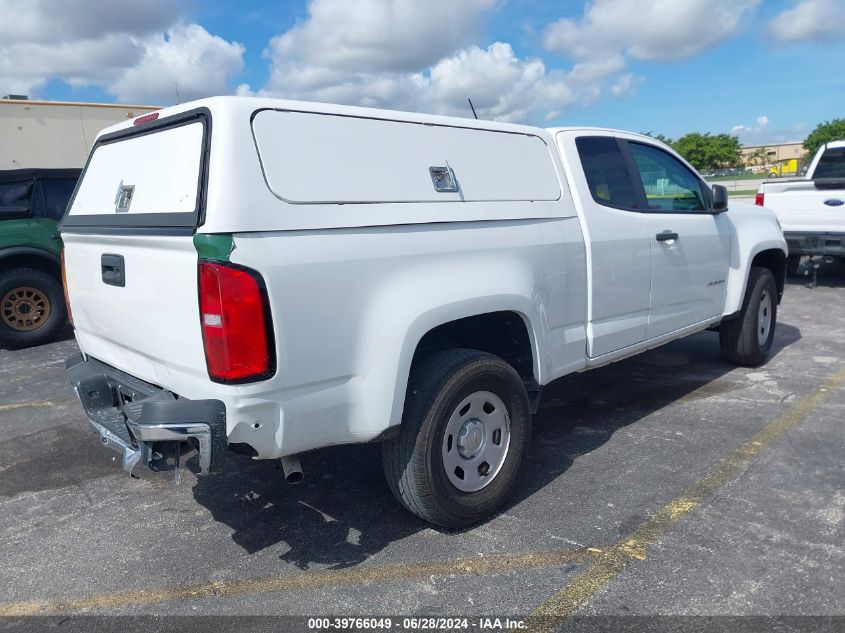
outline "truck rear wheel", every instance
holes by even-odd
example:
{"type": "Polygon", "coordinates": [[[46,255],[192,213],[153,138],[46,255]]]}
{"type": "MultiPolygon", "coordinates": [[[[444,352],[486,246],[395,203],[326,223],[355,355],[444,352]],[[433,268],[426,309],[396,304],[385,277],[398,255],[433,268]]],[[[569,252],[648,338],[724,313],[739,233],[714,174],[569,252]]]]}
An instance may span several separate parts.
{"type": "Polygon", "coordinates": [[[795,254],[790,254],[787,259],[787,271],[788,275],[793,276],[797,274],[800,264],[801,260],[801,255],[795,254]]]}
{"type": "Polygon", "coordinates": [[[531,416],[527,394],[522,379],[512,367],[499,357],[475,350],[455,349],[435,354],[411,371],[400,433],[383,444],[383,463],[388,484],[395,496],[408,510],[427,521],[448,528],[462,528],[489,518],[503,503],[513,488],[531,433],[531,416]]]}
{"type": "Polygon", "coordinates": [[[764,363],[770,353],[776,324],[777,308],[777,290],[774,276],[768,268],[752,267],[750,273],[745,295],[740,313],[736,318],[722,323],[719,330],[721,351],[727,360],[743,366],[755,367],[764,363]]]}
{"type": "Polygon", "coordinates": [[[13,268],[0,274],[0,346],[12,349],[43,344],[52,338],[66,323],[67,317],[61,284],[49,274],[37,269],[27,268],[13,268]]]}

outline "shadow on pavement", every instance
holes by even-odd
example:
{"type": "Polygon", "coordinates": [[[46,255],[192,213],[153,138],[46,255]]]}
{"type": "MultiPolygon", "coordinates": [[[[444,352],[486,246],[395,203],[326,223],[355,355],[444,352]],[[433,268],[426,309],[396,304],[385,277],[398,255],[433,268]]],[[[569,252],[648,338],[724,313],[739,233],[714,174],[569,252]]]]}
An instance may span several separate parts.
{"type": "MultiPolygon", "coordinates": [[[[334,569],[355,566],[393,542],[432,527],[403,510],[390,494],[382,475],[379,445],[355,445],[317,450],[301,456],[306,482],[298,486],[285,485],[278,461],[253,461],[233,454],[226,473],[198,479],[193,491],[196,500],[210,511],[215,519],[233,529],[232,539],[250,554],[275,545],[288,548],[279,558],[304,569],[315,563],[334,569]]],[[[615,431],[633,424],[657,410],[708,386],[704,397],[745,387],[743,381],[716,381],[735,368],[720,358],[717,333],[703,332],[630,359],[595,370],[562,378],[544,389],[543,405],[534,419],[534,438],[509,507],[532,495],[568,469],[575,459],[605,444],[615,431]]],[[[798,328],[779,322],[776,332],[773,355],[802,338],[798,328]]]]}

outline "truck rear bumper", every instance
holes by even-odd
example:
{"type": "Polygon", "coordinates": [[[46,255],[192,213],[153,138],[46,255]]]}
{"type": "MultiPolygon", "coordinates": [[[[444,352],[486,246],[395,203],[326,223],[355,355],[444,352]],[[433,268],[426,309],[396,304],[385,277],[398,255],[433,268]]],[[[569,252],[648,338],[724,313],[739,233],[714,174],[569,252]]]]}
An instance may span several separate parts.
{"type": "Polygon", "coordinates": [[[784,236],[787,242],[790,255],[816,255],[845,256],[845,233],[837,232],[801,232],[785,231],[784,236]]]}
{"type": "Polygon", "coordinates": [[[225,406],[220,400],[192,400],[178,398],[168,391],[147,383],[95,359],[78,355],[66,361],[67,374],[94,430],[98,433],[103,444],[123,455],[123,469],[130,473],[140,461],[147,465],[156,457],[155,444],[193,441],[199,451],[199,463],[201,475],[220,471],[227,444],[225,406]]]}

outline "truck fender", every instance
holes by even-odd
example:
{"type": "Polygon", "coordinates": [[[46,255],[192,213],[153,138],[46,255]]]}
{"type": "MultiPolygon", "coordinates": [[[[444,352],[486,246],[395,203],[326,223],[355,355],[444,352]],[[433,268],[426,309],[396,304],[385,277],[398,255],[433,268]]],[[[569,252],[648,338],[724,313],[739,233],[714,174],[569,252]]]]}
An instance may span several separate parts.
{"type": "Polygon", "coordinates": [[[421,339],[434,328],[458,319],[494,312],[516,312],[525,323],[531,345],[535,377],[541,381],[542,370],[543,328],[538,326],[543,307],[535,303],[532,291],[535,285],[531,269],[517,260],[507,261],[486,259],[467,266],[457,267],[443,263],[430,263],[423,269],[407,271],[378,290],[370,303],[359,350],[363,418],[352,431],[367,436],[374,436],[401,421],[408,378],[414,353],[421,339]]]}
{"type": "Polygon", "coordinates": [[[738,203],[733,203],[727,215],[733,225],[730,268],[728,272],[725,305],[722,316],[731,316],[741,309],[752,262],[757,255],[767,250],[778,250],[786,257],[788,249],[775,215],[769,209],[738,203]]]}
{"type": "Polygon", "coordinates": [[[11,257],[25,255],[30,255],[43,257],[58,265],[60,261],[59,257],[50,252],[36,247],[17,246],[0,249],[0,261],[11,257]]]}

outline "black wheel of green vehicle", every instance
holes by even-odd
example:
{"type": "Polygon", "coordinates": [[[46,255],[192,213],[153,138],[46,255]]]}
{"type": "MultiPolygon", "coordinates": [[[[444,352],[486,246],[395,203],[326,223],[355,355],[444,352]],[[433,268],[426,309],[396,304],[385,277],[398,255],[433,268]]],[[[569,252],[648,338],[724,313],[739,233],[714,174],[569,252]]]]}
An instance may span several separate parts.
{"type": "Polygon", "coordinates": [[[427,521],[448,528],[463,528],[489,518],[504,502],[514,486],[524,453],[530,440],[531,416],[527,394],[522,379],[510,365],[497,356],[470,349],[454,349],[435,354],[413,370],[409,379],[403,418],[399,434],[383,443],[383,464],[389,486],[396,497],[408,510],[427,521]]]}
{"type": "Polygon", "coordinates": [[[727,360],[740,365],[754,367],[764,364],[770,353],[776,324],[777,310],[777,289],[774,276],[768,268],[752,267],[750,273],[741,311],[736,318],[722,323],[719,330],[721,351],[727,360]]]}
{"type": "Polygon", "coordinates": [[[67,318],[61,284],[52,276],[38,269],[26,268],[14,268],[0,274],[0,346],[12,349],[37,345],[47,342],[65,325],[67,318]]]}
{"type": "Polygon", "coordinates": [[[787,274],[794,277],[797,273],[800,265],[801,259],[801,255],[794,254],[788,256],[787,261],[787,274]]]}

